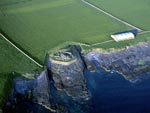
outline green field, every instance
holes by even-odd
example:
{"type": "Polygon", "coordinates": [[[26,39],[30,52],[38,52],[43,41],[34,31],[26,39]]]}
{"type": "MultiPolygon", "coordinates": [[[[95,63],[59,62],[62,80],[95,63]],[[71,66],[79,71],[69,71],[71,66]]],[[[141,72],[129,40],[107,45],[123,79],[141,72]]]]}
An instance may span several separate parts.
{"type": "Polygon", "coordinates": [[[12,75],[10,74],[13,72],[21,73],[32,72],[35,70],[39,69],[38,67],[23,55],[14,48],[4,40],[3,40],[1,36],[0,39],[0,65],[1,63],[0,72],[0,106],[1,108],[1,104],[3,97],[4,97],[8,87],[11,86],[10,79],[12,75]]]}
{"type": "Polygon", "coordinates": [[[85,4],[79,0],[30,0],[26,0],[26,2],[22,2],[22,0],[14,0],[20,2],[9,4],[8,3],[9,0],[6,1],[7,5],[4,5],[5,0],[0,1],[1,6],[0,27],[9,37],[21,46],[35,57],[36,57],[42,61],[44,60],[45,54],[47,51],[67,41],[71,42],[75,42],[90,43],[90,44],[104,41],[111,39],[110,34],[120,31],[124,31],[130,29],[132,29],[123,24],[116,21],[96,10],[85,4]]]}
{"type": "MultiPolygon", "coordinates": [[[[53,49],[61,45],[68,44],[68,42],[78,42],[86,44],[90,44],[101,43],[101,42],[111,40],[110,35],[114,33],[128,30],[132,29],[132,28],[121,23],[104,14],[92,7],[85,4],[80,0],[0,0],[0,31],[6,35],[6,37],[10,39],[31,55],[31,56],[36,58],[42,62],[44,62],[45,55],[48,51],[53,49]]],[[[86,0],[100,8],[101,8],[115,16],[132,24],[144,30],[150,30],[150,26],[149,22],[150,18],[150,6],[149,8],[150,1],[146,0],[123,0],[125,1],[117,0],[86,0]]],[[[9,85],[8,83],[10,79],[11,74],[13,71],[21,73],[31,72],[39,68],[4,40],[0,36],[0,46],[1,50],[0,57],[0,61],[1,65],[0,70],[0,104],[4,96],[9,85]]],[[[121,48],[130,45],[136,44],[139,42],[150,41],[150,33],[146,33],[144,34],[138,35],[136,39],[117,43],[114,41],[89,47],[87,46],[81,46],[86,50],[93,48],[101,48],[105,49],[114,48],[121,48]]]]}
{"type": "Polygon", "coordinates": [[[119,17],[119,18],[128,22],[144,30],[150,30],[150,26],[149,22],[150,18],[150,12],[149,14],[150,9],[149,4],[150,4],[150,0],[85,0],[88,1],[93,4],[117,17],[119,17]]]}
{"type": "Polygon", "coordinates": [[[86,51],[90,51],[95,48],[101,48],[105,50],[108,50],[109,51],[113,49],[113,50],[117,49],[124,48],[127,46],[135,45],[139,43],[140,42],[145,42],[150,41],[150,33],[146,33],[142,34],[139,34],[134,40],[130,40],[122,41],[118,43],[117,43],[114,41],[102,44],[95,45],[90,47],[84,46],[82,46],[83,50],[86,51]]]}

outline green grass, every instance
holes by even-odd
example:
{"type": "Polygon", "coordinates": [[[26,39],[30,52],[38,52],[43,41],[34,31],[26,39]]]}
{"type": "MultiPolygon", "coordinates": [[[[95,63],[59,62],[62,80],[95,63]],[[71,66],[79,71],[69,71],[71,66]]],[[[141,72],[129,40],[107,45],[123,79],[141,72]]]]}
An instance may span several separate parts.
{"type": "Polygon", "coordinates": [[[139,60],[138,64],[141,65],[145,65],[146,64],[144,60],[140,59],[142,60],[139,60]]]}
{"type": "Polygon", "coordinates": [[[5,6],[14,4],[19,3],[26,1],[30,1],[28,0],[1,0],[0,2],[0,6],[5,6]]]}
{"type": "Polygon", "coordinates": [[[101,8],[115,16],[120,18],[140,28],[146,30],[150,30],[150,26],[149,22],[150,18],[150,12],[149,14],[150,9],[149,4],[150,4],[150,0],[86,0],[93,4],[101,8]]]}
{"type": "Polygon", "coordinates": [[[37,66],[24,56],[9,44],[4,40],[3,40],[1,36],[0,39],[0,49],[1,47],[0,54],[0,65],[1,63],[0,70],[0,108],[2,103],[2,102],[8,89],[11,85],[11,82],[12,74],[10,73],[15,72],[20,73],[33,72],[35,70],[40,69],[37,66]]]}
{"type": "Polygon", "coordinates": [[[103,44],[101,44],[94,46],[89,47],[85,46],[82,46],[83,50],[88,51],[92,49],[99,48],[101,48],[105,50],[108,50],[112,48],[117,49],[121,49],[127,47],[125,46],[135,45],[141,42],[148,42],[149,41],[150,43],[150,33],[146,33],[142,34],[137,35],[137,37],[136,38],[132,40],[128,40],[119,42],[116,42],[114,41],[103,44]]]}
{"type": "Polygon", "coordinates": [[[21,2],[18,4],[12,4],[5,6],[1,6],[0,27],[9,37],[21,46],[35,57],[36,57],[42,61],[44,61],[45,53],[49,50],[57,46],[66,42],[67,41],[72,42],[76,42],[91,43],[89,44],[105,41],[111,39],[109,35],[116,32],[123,31],[130,29],[129,27],[117,22],[113,20],[107,16],[81,2],[80,0],[31,0],[33,1],[21,2]]]}
{"type": "MultiPolygon", "coordinates": [[[[54,50],[65,45],[69,42],[79,42],[87,44],[92,44],[110,40],[110,35],[117,32],[124,31],[131,29],[131,28],[113,19],[91,7],[85,4],[79,0],[0,0],[0,31],[2,30],[8,37],[29,53],[34,57],[38,58],[42,62],[44,62],[45,54],[50,50],[54,50]]],[[[149,22],[150,14],[149,12],[150,8],[149,6],[150,2],[149,0],[123,0],[125,1],[117,0],[88,0],[99,7],[124,20],[132,24],[145,30],[150,30],[150,26],[149,22]]],[[[23,73],[30,72],[39,68],[10,45],[0,37],[0,49],[1,47],[0,62],[1,65],[0,70],[0,104],[8,89],[11,85],[11,74],[13,70],[19,73],[23,73]]],[[[114,48],[120,48],[125,47],[128,45],[133,45],[145,41],[150,41],[150,33],[147,33],[140,35],[134,40],[125,41],[116,43],[115,41],[111,42],[94,46],[88,47],[82,46],[83,49],[88,50],[92,48],[101,48],[105,49],[114,48]]]]}

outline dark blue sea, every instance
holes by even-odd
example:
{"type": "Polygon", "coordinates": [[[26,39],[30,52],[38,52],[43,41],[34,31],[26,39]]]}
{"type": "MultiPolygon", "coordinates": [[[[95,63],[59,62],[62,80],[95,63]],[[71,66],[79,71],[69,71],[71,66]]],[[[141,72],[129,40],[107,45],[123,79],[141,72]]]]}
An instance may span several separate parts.
{"type": "MultiPolygon", "coordinates": [[[[86,70],[84,73],[87,82],[87,86],[91,95],[91,99],[88,106],[80,103],[83,103],[81,102],[76,102],[72,100],[72,98],[67,96],[64,92],[58,91],[55,89],[53,81],[50,81],[50,91],[53,98],[51,100],[54,104],[58,104],[62,106],[69,112],[66,113],[150,113],[150,75],[149,73],[143,74],[139,79],[138,77],[137,82],[132,83],[127,80],[121,75],[115,72],[107,72],[100,68],[99,69],[93,72],[86,70]]],[[[5,112],[8,113],[52,113],[39,105],[27,102],[23,102],[23,103],[18,104],[15,110],[10,112],[11,111],[5,112]]]]}
{"type": "Polygon", "coordinates": [[[93,109],[92,109],[91,113],[150,113],[150,84],[149,73],[146,74],[141,76],[141,78],[138,78],[138,81],[134,83],[132,83],[127,80],[121,75],[115,72],[112,73],[104,71],[103,69],[100,69],[94,72],[85,71],[85,76],[87,80],[87,84],[92,96],[93,109]]]}

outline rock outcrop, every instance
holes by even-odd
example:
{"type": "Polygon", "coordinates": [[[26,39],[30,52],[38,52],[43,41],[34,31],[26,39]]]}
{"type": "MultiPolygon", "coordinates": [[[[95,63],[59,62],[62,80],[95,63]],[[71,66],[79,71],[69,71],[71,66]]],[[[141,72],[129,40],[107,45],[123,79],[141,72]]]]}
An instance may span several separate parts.
{"type": "Polygon", "coordinates": [[[86,62],[89,67],[93,67],[88,65],[93,65],[92,61],[97,61],[101,67],[105,68],[107,70],[114,70],[122,74],[126,79],[131,80],[135,79],[136,78],[142,74],[142,73],[150,71],[150,43],[143,43],[135,46],[131,46],[124,48],[126,49],[118,50],[113,52],[109,52],[103,51],[103,52],[98,50],[94,50],[90,52],[85,55],[84,56],[86,62]]]}
{"type": "Polygon", "coordinates": [[[87,103],[90,98],[90,94],[89,93],[86,85],[86,81],[83,73],[86,68],[86,67],[90,67],[90,69],[99,69],[99,67],[101,67],[107,70],[113,70],[117,72],[122,74],[125,78],[129,80],[133,80],[137,78],[139,76],[146,72],[150,72],[150,43],[144,43],[134,46],[130,46],[125,48],[121,50],[117,50],[109,52],[97,50],[90,51],[92,52],[84,53],[81,57],[81,52],[79,47],[75,46],[70,46],[69,51],[70,52],[65,52],[57,54],[56,53],[57,57],[61,56],[58,61],[50,58],[48,54],[45,61],[45,63],[48,71],[43,71],[40,74],[39,73],[35,79],[29,79],[30,77],[27,79],[23,78],[15,79],[13,83],[13,88],[11,98],[7,103],[6,101],[6,109],[10,107],[12,108],[8,110],[10,111],[15,108],[13,106],[19,104],[17,103],[22,103],[22,101],[30,101],[28,102],[39,104],[50,110],[51,112],[62,113],[68,113],[69,110],[65,107],[60,104],[56,103],[59,101],[51,102],[56,98],[53,98],[52,91],[50,88],[55,89],[54,94],[56,94],[56,97],[59,96],[58,90],[61,90],[68,97],[74,100],[74,102],[81,103],[81,106],[85,105],[85,106],[89,107],[87,103]],[[49,83],[51,78],[54,80],[51,80],[53,88],[51,87],[50,87],[49,83]],[[50,80],[48,77],[48,73],[49,72],[50,80]],[[62,58],[66,58],[64,62],[62,58]],[[53,105],[54,109],[50,109],[53,105]],[[12,102],[12,107],[11,105],[12,102]]]}
{"type": "Polygon", "coordinates": [[[76,57],[70,61],[66,62],[58,61],[50,59],[51,63],[51,67],[52,77],[54,81],[54,84],[57,90],[61,90],[65,91],[67,95],[72,97],[74,99],[82,99],[86,100],[89,99],[89,94],[86,85],[85,76],[84,78],[83,72],[85,68],[85,66],[81,58],[80,57],[78,50],[73,45],[71,48],[72,54],[76,57]]]}
{"type": "Polygon", "coordinates": [[[84,67],[82,62],[76,59],[72,62],[65,63],[61,62],[55,61],[52,60],[51,69],[54,82],[56,83],[54,84],[58,91],[59,90],[64,90],[67,94],[67,95],[72,97],[73,98],[80,98],[87,99],[89,98],[88,93],[86,86],[85,79],[83,73],[84,67]]]}
{"type": "Polygon", "coordinates": [[[47,74],[47,71],[42,71],[44,72],[41,72],[40,76],[37,77],[35,81],[36,81],[36,86],[33,88],[32,93],[33,98],[32,101],[39,104],[43,105],[50,108],[51,107],[50,102],[50,91],[49,82],[47,74]]]}
{"type": "Polygon", "coordinates": [[[42,71],[38,76],[37,78],[32,80],[26,79],[15,79],[14,82],[14,91],[13,95],[15,99],[16,98],[19,101],[31,101],[31,102],[39,104],[43,106],[52,111],[55,111],[51,109],[50,98],[50,91],[49,82],[47,74],[47,71],[42,71]]]}

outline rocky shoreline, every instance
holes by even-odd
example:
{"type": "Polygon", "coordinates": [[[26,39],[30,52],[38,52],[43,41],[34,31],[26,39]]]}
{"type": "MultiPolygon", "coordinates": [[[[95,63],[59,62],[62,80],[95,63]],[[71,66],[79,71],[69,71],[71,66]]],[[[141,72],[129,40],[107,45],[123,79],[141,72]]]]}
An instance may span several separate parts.
{"type": "MultiPolygon", "coordinates": [[[[82,53],[82,52],[79,46],[69,46],[69,52],[64,52],[67,56],[71,55],[73,59],[66,62],[51,59],[49,55],[46,60],[46,64],[47,69],[37,75],[35,79],[28,79],[31,77],[24,79],[20,78],[14,79],[12,92],[10,98],[9,96],[9,101],[6,101],[4,108],[7,112],[4,113],[10,113],[10,110],[14,110],[13,106],[17,105],[18,103],[26,101],[40,105],[41,105],[52,112],[59,113],[68,113],[70,108],[68,108],[65,106],[59,105],[63,94],[67,95],[70,98],[81,107],[85,106],[89,109],[88,102],[91,98],[91,96],[86,84],[87,82],[84,74],[84,70],[94,71],[100,67],[105,69],[107,71],[114,71],[119,73],[124,76],[127,80],[132,81],[136,80],[138,77],[142,77],[142,73],[146,73],[150,74],[150,42],[142,43],[135,46],[129,46],[123,49],[111,51],[109,52],[98,49],[95,49],[87,53],[82,53]],[[58,101],[54,102],[52,101],[57,98],[58,101]],[[53,92],[51,89],[53,86],[53,92]],[[50,86],[50,81],[52,83],[50,86]]],[[[60,56],[67,57],[64,54],[60,56]]],[[[66,103],[66,99],[62,100],[66,103]]]]}
{"type": "Polygon", "coordinates": [[[88,90],[86,86],[86,81],[83,73],[86,67],[85,68],[84,62],[81,57],[80,54],[80,50],[79,52],[77,46],[70,46],[71,52],[71,54],[76,58],[71,61],[68,62],[56,61],[50,58],[49,59],[51,63],[51,69],[52,77],[54,81],[54,86],[55,86],[57,90],[61,90],[65,91],[67,95],[72,97],[73,99],[78,100],[89,100],[90,96],[88,90]]]}
{"type": "Polygon", "coordinates": [[[103,68],[107,71],[115,71],[123,75],[127,80],[131,80],[131,81],[135,79],[144,73],[149,72],[150,72],[150,42],[145,43],[138,44],[135,46],[129,46],[121,50],[112,51],[110,52],[99,50],[100,49],[96,50],[96,49],[88,53],[84,54],[84,57],[85,61],[89,67],[91,67],[95,65],[90,61],[96,61],[99,65],[99,66],[103,68]]]}
{"type": "MultiPolygon", "coordinates": [[[[21,103],[27,102],[31,103],[35,103],[42,106],[47,109],[51,112],[58,113],[69,113],[71,108],[68,108],[61,103],[65,103],[69,105],[69,104],[72,100],[78,106],[84,109],[87,108],[82,106],[87,106],[88,108],[88,104],[87,104],[90,99],[90,94],[88,90],[86,85],[86,81],[83,73],[86,67],[85,66],[82,59],[81,58],[78,49],[74,46],[70,46],[71,52],[71,54],[76,57],[74,59],[67,62],[58,61],[52,59],[48,56],[46,60],[46,69],[38,74],[35,78],[29,76],[26,78],[18,78],[13,80],[13,88],[8,99],[5,104],[7,106],[4,106],[5,113],[10,113],[10,111],[16,111],[17,107],[21,103]],[[64,98],[60,97],[65,94],[64,98]],[[67,100],[71,100],[69,101],[67,103],[67,100]]],[[[32,110],[28,112],[34,112],[32,110]]],[[[29,75],[31,74],[26,74],[29,75]]]]}

